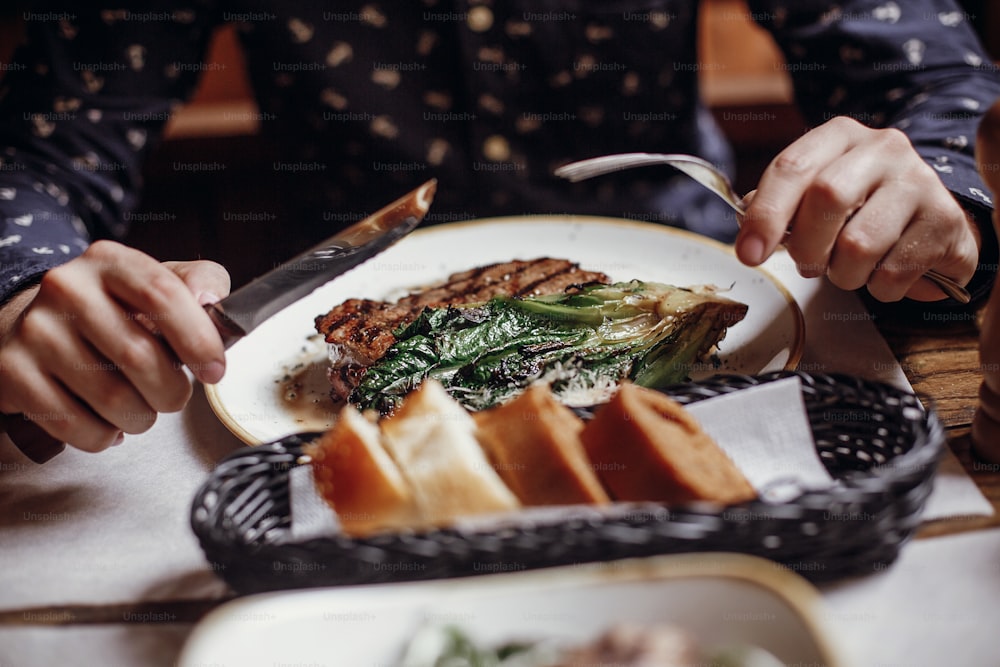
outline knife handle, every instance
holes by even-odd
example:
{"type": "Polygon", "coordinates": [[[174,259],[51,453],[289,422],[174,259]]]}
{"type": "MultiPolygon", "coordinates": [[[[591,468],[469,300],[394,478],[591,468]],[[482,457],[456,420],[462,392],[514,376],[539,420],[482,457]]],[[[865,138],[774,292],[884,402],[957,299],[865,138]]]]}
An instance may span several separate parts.
{"type": "Polygon", "coordinates": [[[0,416],[3,429],[9,438],[25,456],[34,462],[40,464],[46,462],[65,450],[66,444],[60,440],[52,436],[40,426],[23,415],[19,414],[0,416]]]}

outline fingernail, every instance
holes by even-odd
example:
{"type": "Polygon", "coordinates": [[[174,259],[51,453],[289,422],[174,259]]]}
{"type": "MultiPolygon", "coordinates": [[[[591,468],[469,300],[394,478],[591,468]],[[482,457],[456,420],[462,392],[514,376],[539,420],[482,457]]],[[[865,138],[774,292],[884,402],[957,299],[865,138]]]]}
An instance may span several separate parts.
{"type": "Polygon", "coordinates": [[[207,291],[203,291],[197,295],[198,304],[203,306],[216,303],[222,299],[219,296],[213,292],[207,291]]]}
{"type": "Polygon", "coordinates": [[[821,276],[825,275],[826,271],[810,267],[799,267],[798,271],[801,276],[808,279],[821,277],[821,276]]]}
{"type": "Polygon", "coordinates": [[[124,432],[119,432],[116,438],[111,444],[112,447],[118,446],[122,444],[125,440],[125,436],[124,432]]]}
{"type": "Polygon", "coordinates": [[[198,376],[201,381],[206,384],[214,384],[220,381],[224,375],[225,371],[225,364],[218,361],[212,361],[203,366],[198,376]]]}
{"type": "Polygon", "coordinates": [[[766,258],[765,254],[766,246],[764,239],[756,234],[749,234],[740,241],[739,252],[740,259],[745,263],[753,266],[761,264],[766,258]]]}

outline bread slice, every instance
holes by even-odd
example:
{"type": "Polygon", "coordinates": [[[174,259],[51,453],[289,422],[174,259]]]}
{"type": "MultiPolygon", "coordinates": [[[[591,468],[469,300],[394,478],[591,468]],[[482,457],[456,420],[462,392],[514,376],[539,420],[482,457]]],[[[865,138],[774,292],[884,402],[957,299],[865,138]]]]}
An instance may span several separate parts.
{"type": "Polygon", "coordinates": [[[476,437],[497,473],[523,504],[528,506],[588,503],[605,504],[611,501],[593,470],[579,437],[584,426],[582,420],[556,399],[548,385],[536,382],[511,402],[475,414],[474,419],[477,426],[476,437]]]}
{"type": "Polygon", "coordinates": [[[379,428],[350,405],[346,405],[340,412],[335,424],[308,451],[313,460],[312,467],[318,492],[335,510],[340,520],[343,532],[360,537],[381,530],[408,528],[416,522],[416,504],[408,484],[396,464],[382,446],[379,428]]]}
{"type": "Polygon", "coordinates": [[[609,402],[599,408],[581,433],[581,440],[601,480],[612,496],[618,501],[654,501],[673,504],[702,500],[731,504],[756,498],[754,489],[732,461],[702,429],[698,423],[680,404],[659,392],[624,382],[609,402]]]}
{"type": "Polygon", "coordinates": [[[393,416],[382,421],[383,444],[396,462],[413,491],[421,523],[427,525],[444,525],[457,516],[518,510],[520,504],[516,497],[506,486],[491,466],[475,437],[475,423],[469,413],[448,394],[440,383],[433,380],[425,380],[416,391],[411,393],[393,416]]]}

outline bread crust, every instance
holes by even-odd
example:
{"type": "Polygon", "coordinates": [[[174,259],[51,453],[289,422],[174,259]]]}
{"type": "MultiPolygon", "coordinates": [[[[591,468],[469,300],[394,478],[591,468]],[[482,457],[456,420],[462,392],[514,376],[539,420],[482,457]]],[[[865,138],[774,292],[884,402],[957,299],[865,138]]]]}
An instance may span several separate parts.
{"type": "Polygon", "coordinates": [[[511,402],[473,415],[477,426],[476,436],[495,470],[523,504],[531,506],[577,504],[608,504],[610,499],[593,470],[580,439],[583,423],[571,410],[557,400],[545,384],[534,384],[511,402]]]}
{"type": "Polygon", "coordinates": [[[383,530],[411,527],[416,519],[416,508],[413,495],[401,471],[383,447],[378,426],[365,419],[353,406],[347,405],[341,411],[335,423],[308,451],[312,458],[313,473],[318,491],[335,510],[345,533],[360,536],[383,530]]]}
{"type": "Polygon", "coordinates": [[[724,504],[738,503],[756,498],[756,492],[733,462],[701,428],[699,424],[680,404],[659,392],[624,382],[612,399],[598,409],[581,433],[581,439],[600,479],[613,498],[619,501],[652,501],[675,504],[697,501],[712,501],[724,504]]]}

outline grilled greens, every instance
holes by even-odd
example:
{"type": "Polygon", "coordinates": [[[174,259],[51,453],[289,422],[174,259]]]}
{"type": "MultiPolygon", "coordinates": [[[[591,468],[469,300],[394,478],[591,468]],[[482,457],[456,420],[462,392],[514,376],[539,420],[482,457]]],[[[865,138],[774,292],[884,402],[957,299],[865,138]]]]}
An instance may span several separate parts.
{"type": "Polygon", "coordinates": [[[552,665],[557,655],[556,650],[545,642],[508,642],[495,647],[485,647],[478,644],[462,629],[449,625],[445,626],[426,626],[420,629],[407,645],[398,667],[542,667],[552,665]]]}
{"type": "Polygon", "coordinates": [[[483,646],[484,642],[473,639],[464,629],[452,625],[420,627],[404,648],[398,667],[562,667],[570,665],[616,665],[622,667],[701,665],[717,667],[782,667],[786,665],[771,652],[761,647],[742,643],[709,647],[702,646],[690,631],[679,625],[665,624],[640,625],[623,623],[609,628],[591,641],[577,644],[571,640],[552,637],[536,641],[511,641],[493,646],[483,646]]]}
{"type": "Polygon", "coordinates": [[[349,398],[354,405],[388,414],[426,377],[438,379],[455,399],[473,411],[504,402],[535,381],[549,382],[555,394],[568,405],[593,405],[609,395],[621,380],[627,379],[646,387],[662,387],[688,378],[691,368],[725,336],[727,328],[745,317],[746,305],[718,296],[712,288],[683,288],[657,283],[634,281],[620,283],[587,285],[576,292],[533,297],[497,297],[485,303],[424,310],[417,319],[395,331],[397,342],[368,370],[349,398]]]}

